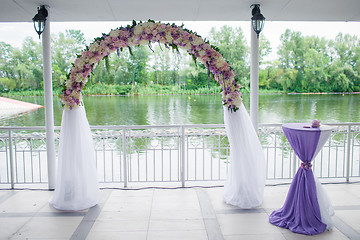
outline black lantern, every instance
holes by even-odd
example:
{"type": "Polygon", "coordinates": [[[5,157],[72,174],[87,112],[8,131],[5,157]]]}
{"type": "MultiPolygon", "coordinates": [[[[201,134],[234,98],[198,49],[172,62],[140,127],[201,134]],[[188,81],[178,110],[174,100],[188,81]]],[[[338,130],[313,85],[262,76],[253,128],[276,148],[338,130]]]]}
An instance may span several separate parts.
{"type": "Polygon", "coordinates": [[[40,36],[43,32],[45,28],[46,18],[48,16],[48,12],[45,7],[46,6],[42,5],[38,8],[38,13],[34,16],[32,20],[33,20],[35,30],[38,34],[40,40],[40,36]]]}
{"type": "Polygon", "coordinates": [[[253,15],[251,19],[252,23],[252,26],[257,35],[258,38],[259,36],[259,34],[262,30],[264,26],[265,18],[261,13],[260,10],[260,4],[254,4],[250,6],[254,8],[252,10],[252,15],[253,15]]]}

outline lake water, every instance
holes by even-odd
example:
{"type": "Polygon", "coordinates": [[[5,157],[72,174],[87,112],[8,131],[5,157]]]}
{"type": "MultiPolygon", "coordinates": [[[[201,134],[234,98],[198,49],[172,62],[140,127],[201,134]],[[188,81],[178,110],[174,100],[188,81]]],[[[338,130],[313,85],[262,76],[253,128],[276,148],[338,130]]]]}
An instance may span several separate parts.
{"type": "MultiPolygon", "coordinates": [[[[221,95],[195,95],[191,96],[179,95],[174,96],[92,96],[84,97],[84,101],[88,118],[90,125],[157,125],[180,124],[223,124],[223,110],[221,100],[221,95]]],[[[308,122],[316,118],[325,123],[360,122],[360,94],[352,94],[348,95],[334,94],[309,95],[305,94],[290,95],[286,94],[264,94],[259,96],[259,123],[308,122]]],[[[41,126],[45,125],[44,113],[44,108],[13,116],[3,116],[0,111],[0,126],[41,126]]],[[[56,126],[61,126],[62,107],[59,99],[54,96],[54,117],[56,126]]],[[[43,97],[19,97],[15,99],[43,105],[44,103],[43,97]]],[[[249,95],[244,95],[243,99],[245,106],[249,112],[249,95]]]]}

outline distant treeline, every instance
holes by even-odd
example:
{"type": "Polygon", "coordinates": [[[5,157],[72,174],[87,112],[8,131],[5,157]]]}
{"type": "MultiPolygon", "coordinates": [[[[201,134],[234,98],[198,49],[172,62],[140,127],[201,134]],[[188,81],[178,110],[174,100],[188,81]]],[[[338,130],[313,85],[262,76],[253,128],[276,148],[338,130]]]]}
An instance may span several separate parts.
{"type": "MultiPolygon", "coordinates": [[[[295,32],[288,29],[281,36],[281,43],[277,50],[279,58],[271,61],[263,61],[272,50],[269,42],[262,34],[260,38],[260,63],[259,86],[265,91],[294,92],[360,92],[360,40],[358,36],[344,35],[340,33],[335,39],[330,40],[313,36],[304,36],[299,32],[295,32]]],[[[171,88],[178,93],[191,91],[205,93],[208,87],[210,93],[214,92],[216,82],[208,77],[208,73],[205,66],[195,64],[185,52],[174,52],[163,45],[153,44],[149,46],[134,47],[131,55],[127,49],[119,54],[113,54],[106,60],[101,61],[94,70],[87,84],[88,94],[108,94],[110,88],[110,94],[146,94],[148,89],[148,94],[162,93],[163,89],[168,93],[171,88]]],[[[20,50],[4,42],[0,42],[0,93],[14,92],[40,93],[43,88],[42,71],[42,57],[41,42],[28,37],[24,41],[20,50]]],[[[223,55],[230,63],[238,79],[246,91],[249,87],[250,77],[250,49],[243,34],[242,29],[224,26],[220,29],[211,29],[209,36],[210,43],[218,47],[223,55]]],[[[68,30],[64,33],[52,36],[52,54],[53,86],[58,93],[66,77],[77,54],[81,53],[87,43],[83,33],[79,30],[68,30]]]]}

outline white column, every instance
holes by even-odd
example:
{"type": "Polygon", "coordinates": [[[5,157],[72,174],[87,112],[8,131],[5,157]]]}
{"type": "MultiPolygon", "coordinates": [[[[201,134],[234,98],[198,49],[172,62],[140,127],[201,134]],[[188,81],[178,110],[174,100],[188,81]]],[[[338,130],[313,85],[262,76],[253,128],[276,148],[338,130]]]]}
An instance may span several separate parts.
{"type": "Polygon", "coordinates": [[[258,131],[258,116],[259,94],[259,40],[256,33],[255,32],[252,27],[250,21],[251,33],[251,55],[250,76],[250,117],[253,124],[256,132],[258,131]]]}
{"type": "Polygon", "coordinates": [[[52,74],[51,57],[51,49],[50,26],[50,21],[48,16],[46,23],[45,29],[41,36],[42,38],[43,60],[43,68],[44,90],[45,113],[46,135],[47,161],[48,167],[48,189],[55,189],[55,178],[56,160],[54,138],[54,125],[53,102],[52,74]]]}

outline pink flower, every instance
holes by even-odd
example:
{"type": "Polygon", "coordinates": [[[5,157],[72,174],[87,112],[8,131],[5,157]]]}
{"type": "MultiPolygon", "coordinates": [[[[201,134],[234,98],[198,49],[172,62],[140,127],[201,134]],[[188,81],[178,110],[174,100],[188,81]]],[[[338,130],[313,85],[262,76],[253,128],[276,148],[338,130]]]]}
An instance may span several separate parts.
{"type": "Polygon", "coordinates": [[[315,118],[312,122],[312,123],[311,127],[314,128],[319,128],[320,126],[320,121],[316,119],[315,118]]]}

